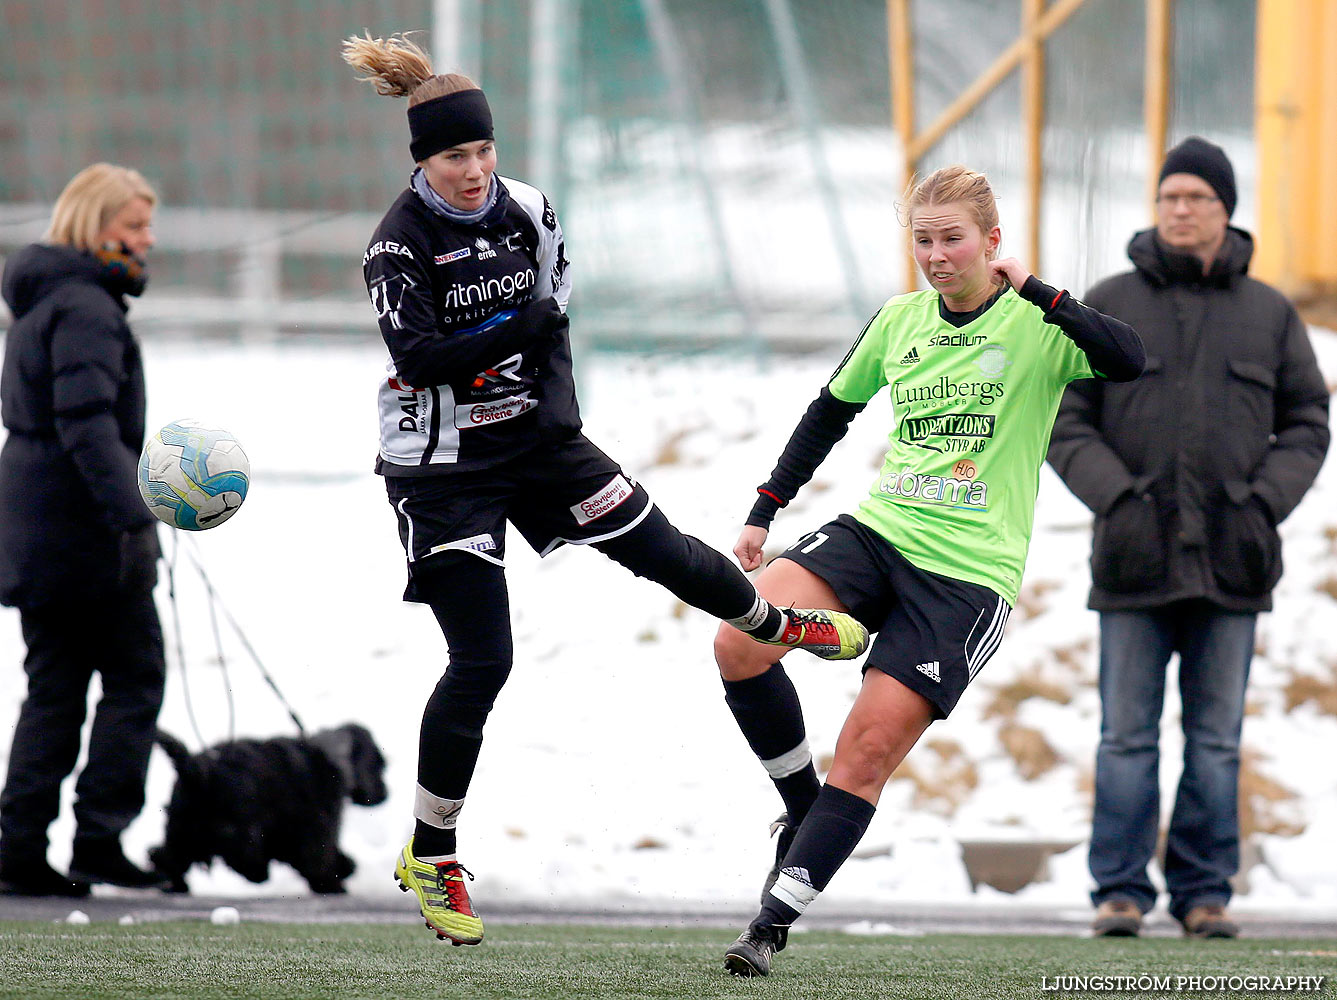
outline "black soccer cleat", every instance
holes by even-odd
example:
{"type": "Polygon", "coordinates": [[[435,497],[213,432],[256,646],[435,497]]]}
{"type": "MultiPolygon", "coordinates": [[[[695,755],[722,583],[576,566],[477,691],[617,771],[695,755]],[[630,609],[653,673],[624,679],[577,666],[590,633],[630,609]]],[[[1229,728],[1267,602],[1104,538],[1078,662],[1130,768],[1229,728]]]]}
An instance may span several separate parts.
{"type": "Polygon", "coordinates": [[[761,902],[763,907],[768,900],[770,891],[775,884],[781,871],[783,860],[793,841],[796,831],[796,826],[790,822],[788,812],[781,814],[770,826],[770,834],[776,837],[776,848],[775,861],[765,880],[761,896],[761,902]]]}
{"type": "Polygon", "coordinates": [[[746,977],[769,975],[773,955],[784,948],[787,941],[787,927],[754,921],[725,952],[724,967],[731,975],[746,977]]]}

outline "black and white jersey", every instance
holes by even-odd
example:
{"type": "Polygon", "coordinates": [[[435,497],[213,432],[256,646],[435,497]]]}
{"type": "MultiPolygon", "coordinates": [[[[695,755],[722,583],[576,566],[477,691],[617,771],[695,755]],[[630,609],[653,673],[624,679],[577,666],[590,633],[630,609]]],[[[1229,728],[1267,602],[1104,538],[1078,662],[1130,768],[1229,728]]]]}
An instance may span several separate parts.
{"type": "Polygon", "coordinates": [[[562,230],[546,196],[530,185],[496,176],[499,189],[495,207],[477,224],[460,224],[435,213],[410,187],[396,200],[375,231],[363,259],[364,278],[390,358],[379,389],[380,445],[376,471],[386,476],[431,475],[488,467],[534,447],[542,437],[575,433],[579,428],[564,311],[571,290],[562,230]]]}

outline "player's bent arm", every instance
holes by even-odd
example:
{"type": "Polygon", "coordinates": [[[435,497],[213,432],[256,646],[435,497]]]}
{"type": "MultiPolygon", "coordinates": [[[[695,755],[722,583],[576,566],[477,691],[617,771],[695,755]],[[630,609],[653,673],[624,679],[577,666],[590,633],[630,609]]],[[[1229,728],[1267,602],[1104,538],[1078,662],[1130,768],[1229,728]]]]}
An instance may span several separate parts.
{"type": "Polygon", "coordinates": [[[749,572],[759,567],[762,563],[764,546],[769,533],[768,529],[763,526],[749,524],[744,526],[733,550],[742,568],[749,572]]]}
{"type": "Polygon", "coordinates": [[[768,528],[777,511],[796,496],[800,488],[811,479],[817,468],[847,431],[850,422],[867,404],[846,402],[836,397],[824,386],[819,395],[808,408],[793,432],[767,482],[758,488],[758,497],[746,521],[747,525],[768,528]]]}
{"type": "Polygon", "coordinates": [[[482,371],[518,353],[525,353],[529,360],[537,360],[530,355],[547,354],[556,342],[556,336],[569,322],[554,298],[549,298],[528,302],[516,309],[496,313],[481,325],[468,329],[402,338],[390,349],[398,376],[411,386],[437,385],[468,380],[482,371]]]}
{"type": "Polygon", "coordinates": [[[1021,296],[1043,311],[1045,321],[1056,326],[1084,351],[1093,370],[1106,380],[1114,382],[1132,381],[1142,374],[1146,363],[1145,350],[1140,337],[1132,327],[1089,306],[1064,291],[1058,290],[1030,274],[1018,291],[1021,296]]]}
{"type": "Polygon", "coordinates": [[[364,276],[378,323],[398,377],[407,385],[418,387],[466,381],[488,366],[522,351],[551,336],[559,322],[565,322],[557,303],[550,298],[531,301],[506,314],[496,314],[480,325],[467,330],[443,331],[438,324],[430,277],[418,262],[426,253],[420,250],[411,257],[382,253],[371,258],[364,267],[364,276]]]}

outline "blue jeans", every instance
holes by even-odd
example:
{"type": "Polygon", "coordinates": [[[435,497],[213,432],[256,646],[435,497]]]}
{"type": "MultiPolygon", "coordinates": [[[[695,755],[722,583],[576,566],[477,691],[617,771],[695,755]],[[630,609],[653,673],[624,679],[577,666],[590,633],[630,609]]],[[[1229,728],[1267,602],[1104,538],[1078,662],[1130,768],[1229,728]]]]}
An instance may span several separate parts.
{"type": "Polygon", "coordinates": [[[1131,900],[1145,913],[1153,907],[1157,895],[1146,871],[1156,847],[1160,814],[1159,779],[1159,724],[1163,709],[1166,668],[1173,652],[1180,655],[1179,678],[1185,741],[1183,767],[1168,832],[1164,870],[1171,915],[1181,920],[1192,906],[1230,901],[1230,880],[1239,865],[1238,796],[1239,748],[1246,686],[1254,641],[1256,614],[1225,611],[1201,601],[1186,601],[1153,610],[1101,613],[1099,686],[1102,704],[1101,737],[1096,760],[1095,797],[1089,868],[1098,886],[1091,896],[1095,904],[1116,896],[1131,900]]]}

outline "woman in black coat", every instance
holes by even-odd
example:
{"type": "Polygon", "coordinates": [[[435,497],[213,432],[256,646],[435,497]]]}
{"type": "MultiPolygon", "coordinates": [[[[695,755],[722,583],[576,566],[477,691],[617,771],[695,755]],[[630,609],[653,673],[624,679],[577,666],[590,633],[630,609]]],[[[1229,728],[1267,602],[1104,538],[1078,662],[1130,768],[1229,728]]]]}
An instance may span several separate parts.
{"type": "Polygon", "coordinates": [[[27,895],[86,896],[91,881],[146,888],[160,881],[125,858],[119,836],[143,808],[147,767],[166,677],[162,635],[153,595],[159,550],[152,517],[137,491],[137,462],[145,432],[145,387],[139,346],[126,320],[126,295],[140,295],[146,283],[145,255],[155,242],[151,226],[156,194],[139,172],[99,162],[76,174],[59,197],[45,242],[21,248],[6,261],[1,290],[14,318],[6,339],[0,399],[7,436],[0,457],[0,602],[20,610],[28,688],[14,734],[0,806],[0,892],[27,895]],[[90,734],[86,763],[76,783],[76,830],[69,876],[55,871],[47,861],[48,827],[58,816],[61,785],[79,758],[89,685],[94,670],[100,673],[102,692],[90,734]]]}

